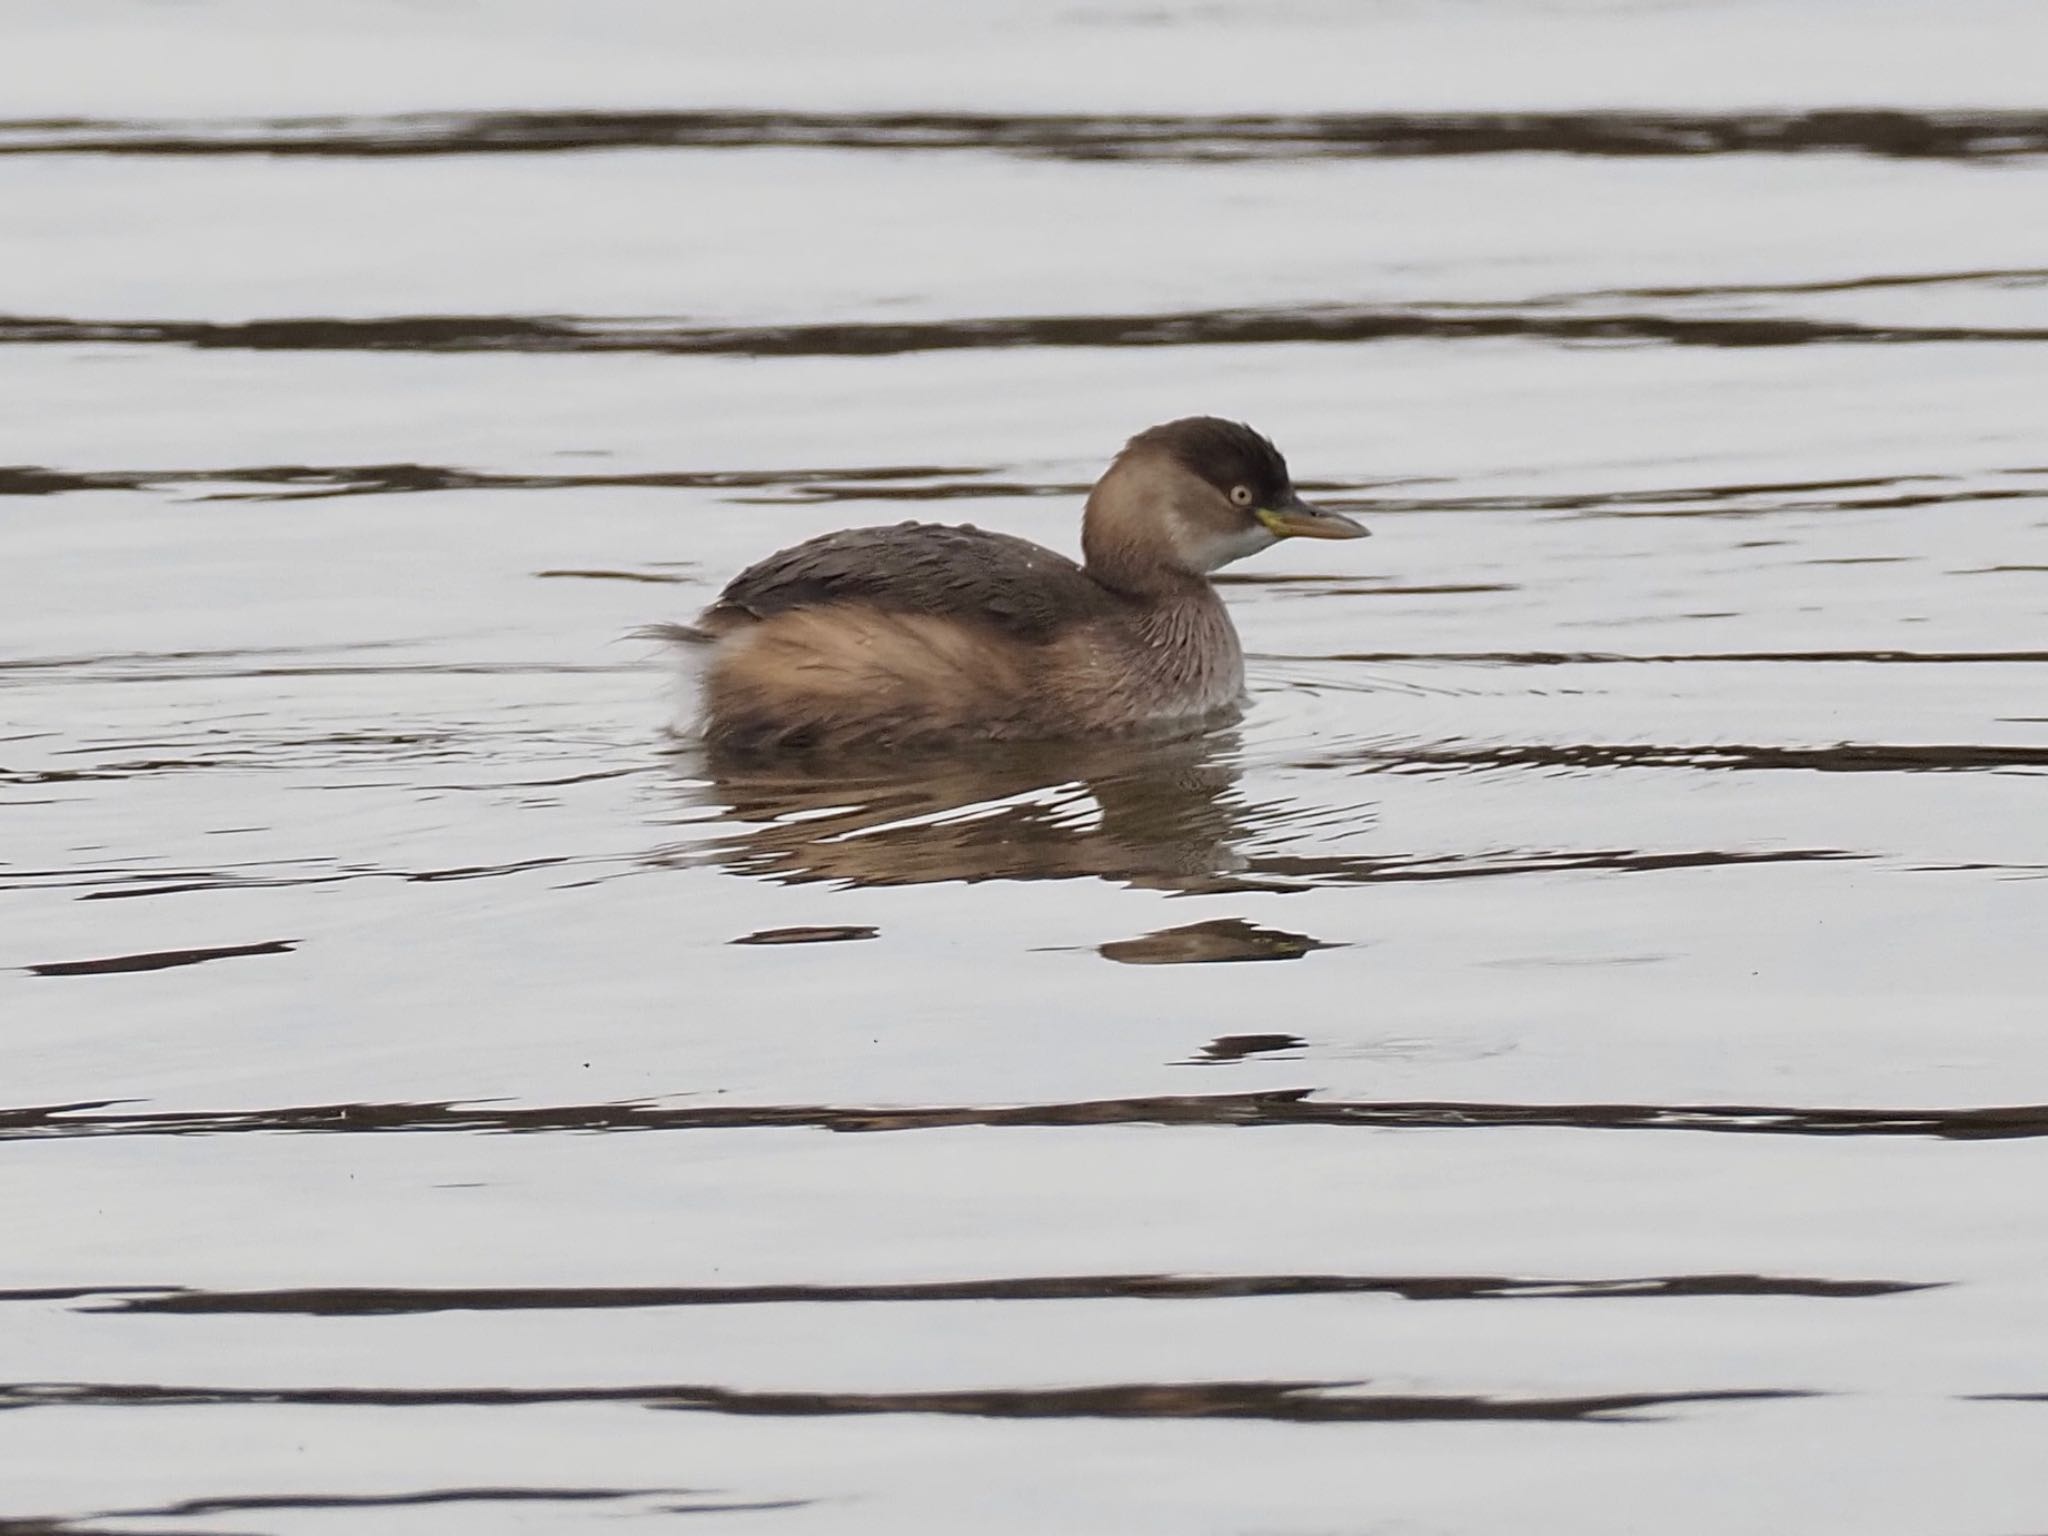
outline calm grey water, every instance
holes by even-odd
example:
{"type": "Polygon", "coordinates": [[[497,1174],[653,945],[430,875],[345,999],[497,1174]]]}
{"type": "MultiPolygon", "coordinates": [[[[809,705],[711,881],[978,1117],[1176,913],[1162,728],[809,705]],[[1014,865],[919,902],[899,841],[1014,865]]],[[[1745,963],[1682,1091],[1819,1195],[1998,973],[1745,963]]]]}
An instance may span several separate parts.
{"type": "Polygon", "coordinates": [[[708,1528],[771,1532],[2002,1533],[2048,1526],[2048,1038],[2048,133],[2032,4],[1560,3],[669,7],[89,2],[0,13],[0,765],[0,1409],[0,1530],[38,1536],[708,1528]],[[1305,487],[1374,526],[1371,543],[1275,549],[1230,577],[1255,703],[1240,727],[1168,749],[1068,750],[841,775],[721,772],[665,742],[676,686],[633,626],[688,616],[750,559],[824,529],[910,516],[973,521],[1073,548],[1081,491],[1129,432],[1197,410],[1250,419],[1280,441],[1305,487]]]}

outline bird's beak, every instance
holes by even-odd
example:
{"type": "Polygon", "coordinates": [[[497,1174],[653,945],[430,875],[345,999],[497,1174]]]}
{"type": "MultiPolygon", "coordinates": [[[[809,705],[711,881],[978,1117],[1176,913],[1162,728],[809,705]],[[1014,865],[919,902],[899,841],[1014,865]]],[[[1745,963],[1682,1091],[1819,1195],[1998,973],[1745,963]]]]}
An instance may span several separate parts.
{"type": "Polygon", "coordinates": [[[1370,530],[1348,516],[1312,506],[1290,490],[1287,499],[1273,508],[1260,508],[1256,514],[1259,521],[1277,537],[1305,537],[1327,539],[1353,539],[1369,536],[1370,530]]]}

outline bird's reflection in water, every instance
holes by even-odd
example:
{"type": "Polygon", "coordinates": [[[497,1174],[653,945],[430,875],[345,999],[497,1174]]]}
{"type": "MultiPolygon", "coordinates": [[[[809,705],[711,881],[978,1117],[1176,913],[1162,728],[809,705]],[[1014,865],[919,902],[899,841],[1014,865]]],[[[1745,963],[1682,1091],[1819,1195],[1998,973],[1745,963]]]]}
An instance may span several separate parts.
{"type": "Polygon", "coordinates": [[[1242,890],[1241,861],[1231,847],[1247,811],[1238,794],[1237,735],[1227,731],[1174,742],[1065,744],[831,766],[728,762],[693,750],[678,754],[679,789],[694,813],[722,809],[713,838],[658,854],[661,862],[715,862],[735,872],[788,882],[837,881],[855,885],[1093,877],[1170,890],[1242,890]]]}
{"type": "MultiPolygon", "coordinates": [[[[1148,888],[1194,893],[1289,892],[1319,887],[1500,877],[1589,870],[1628,872],[1855,857],[1845,850],[1495,846],[1368,851],[1355,845],[1378,826],[1377,806],[1370,796],[1339,804],[1287,795],[1251,800],[1243,791],[1244,758],[1235,731],[1176,741],[1046,745],[881,761],[771,764],[722,761],[697,749],[677,751],[666,819],[692,825],[700,834],[647,855],[653,865],[717,864],[732,872],[786,882],[835,881],[857,886],[1092,877],[1148,888]]],[[[1362,771],[1411,761],[1439,765],[1441,755],[1377,745],[1353,754],[1362,771]]]]}

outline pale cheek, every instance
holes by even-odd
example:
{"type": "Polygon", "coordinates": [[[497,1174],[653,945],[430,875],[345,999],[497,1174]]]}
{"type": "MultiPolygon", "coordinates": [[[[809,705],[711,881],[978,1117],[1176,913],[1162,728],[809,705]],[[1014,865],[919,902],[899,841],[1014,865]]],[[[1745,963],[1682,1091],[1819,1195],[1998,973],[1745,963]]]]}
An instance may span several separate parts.
{"type": "Polygon", "coordinates": [[[1275,535],[1261,526],[1254,526],[1235,533],[1185,536],[1175,539],[1187,568],[1204,573],[1212,572],[1225,565],[1263,550],[1276,542],[1275,535]]]}

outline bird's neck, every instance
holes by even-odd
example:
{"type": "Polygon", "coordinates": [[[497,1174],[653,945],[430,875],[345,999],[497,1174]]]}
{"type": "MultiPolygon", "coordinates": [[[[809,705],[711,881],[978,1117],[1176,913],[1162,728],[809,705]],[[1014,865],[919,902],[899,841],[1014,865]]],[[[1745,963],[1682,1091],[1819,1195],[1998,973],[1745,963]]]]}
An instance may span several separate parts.
{"type": "Polygon", "coordinates": [[[1130,601],[1130,626],[1139,643],[1136,667],[1149,678],[1154,690],[1196,701],[1203,710],[1234,702],[1243,687],[1243,661],[1240,640],[1224,603],[1208,580],[1194,577],[1173,593],[1151,595],[1130,601]]]}

